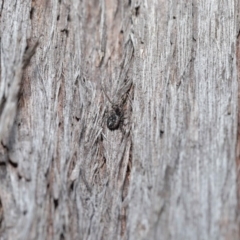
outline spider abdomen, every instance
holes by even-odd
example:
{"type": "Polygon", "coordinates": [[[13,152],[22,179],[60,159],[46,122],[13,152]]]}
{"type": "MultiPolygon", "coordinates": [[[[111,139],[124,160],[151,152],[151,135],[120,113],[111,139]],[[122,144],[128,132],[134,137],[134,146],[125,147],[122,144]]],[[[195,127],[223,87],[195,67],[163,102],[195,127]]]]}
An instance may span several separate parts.
{"type": "Polygon", "coordinates": [[[119,111],[113,111],[110,115],[107,120],[107,126],[110,130],[114,130],[118,129],[119,126],[121,121],[121,115],[117,112],[119,111]]]}

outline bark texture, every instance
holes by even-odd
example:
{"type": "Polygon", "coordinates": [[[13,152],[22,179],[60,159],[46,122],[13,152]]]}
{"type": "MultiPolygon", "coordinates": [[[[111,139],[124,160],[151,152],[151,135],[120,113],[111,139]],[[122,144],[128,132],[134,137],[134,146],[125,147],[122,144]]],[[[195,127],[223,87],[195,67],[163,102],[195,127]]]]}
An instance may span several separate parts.
{"type": "Polygon", "coordinates": [[[170,1],[152,0],[139,1],[135,0],[48,0],[0,0],[1,33],[0,130],[0,239],[40,239],[147,239],[210,240],[239,239],[239,202],[240,193],[238,171],[240,164],[240,139],[238,117],[238,77],[240,70],[236,60],[240,59],[239,28],[239,1],[197,0],[170,1]],[[112,114],[121,118],[119,127],[112,132],[107,127],[108,117],[112,114]]]}

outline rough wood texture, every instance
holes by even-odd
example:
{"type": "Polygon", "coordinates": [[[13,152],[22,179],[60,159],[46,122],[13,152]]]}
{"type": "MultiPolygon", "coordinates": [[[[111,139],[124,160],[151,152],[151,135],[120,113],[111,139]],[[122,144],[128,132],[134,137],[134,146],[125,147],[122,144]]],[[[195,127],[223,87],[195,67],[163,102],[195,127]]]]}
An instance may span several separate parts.
{"type": "Polygon", "coordinates": [[[240,141],[238,125],[238,85],[237,76],[240,71],[236,63],[239,58],[238,26],[239,4],[238,0],[162,1],[157,0],[133,1],[101,0],[97,1],[57,0],[0,0],[1,26],[0,139],[0,239],[93,239],[155,239],[204,240],[239,239],[239,180],[237,176],[240,160],[240,141]],[[112,103],[119,105],[124,114],[123,124],[116,131],[110,131],[105,124],[113,108],[112,103]],[[38,41],[36,52],[27,66],[29,60],[38,41]]]}

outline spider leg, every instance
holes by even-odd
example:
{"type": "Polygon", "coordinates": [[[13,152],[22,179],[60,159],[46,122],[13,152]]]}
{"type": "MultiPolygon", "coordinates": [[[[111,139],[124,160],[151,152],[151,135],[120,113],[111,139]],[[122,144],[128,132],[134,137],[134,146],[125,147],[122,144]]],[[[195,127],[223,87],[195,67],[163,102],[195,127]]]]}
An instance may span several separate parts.
{"type": "Polygon", "coordinates": [[[102,84],[103,83],[99,83],[101,84],[101,88],[103,91],[109,102],[113,105],[115,105],[110,99],[105,90],[102,84]]]}

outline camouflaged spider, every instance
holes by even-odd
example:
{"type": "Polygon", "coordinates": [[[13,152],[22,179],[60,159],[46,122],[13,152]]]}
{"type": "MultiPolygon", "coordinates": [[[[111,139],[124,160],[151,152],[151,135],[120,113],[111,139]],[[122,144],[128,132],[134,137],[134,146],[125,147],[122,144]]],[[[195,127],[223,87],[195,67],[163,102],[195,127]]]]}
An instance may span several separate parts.
{"type": "MultiPolygon", "coordinates": [[[[111,105],[111,110],[108,115],[107,121],[107,125],[108,129],[112,131],[116,130],[123,125],[124,120],[124,116],[123,105],[125,103],[126,99],[126,97],[123,99],[118,103],[117,104],[112,102],[109,97],[105,91],[103,87],[102,88],[102,89],[104,93],[111,105]]],[[[130,89],[132,84],[130,82],[130,84],[127,88],[127,89],[123,95],[125,95],[130,89]]]]}

